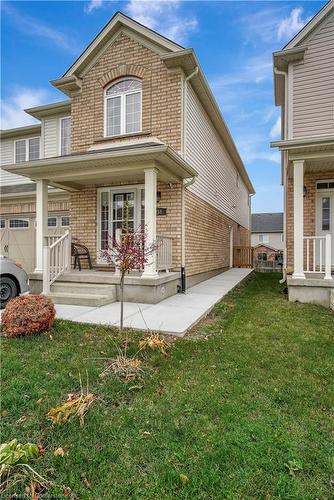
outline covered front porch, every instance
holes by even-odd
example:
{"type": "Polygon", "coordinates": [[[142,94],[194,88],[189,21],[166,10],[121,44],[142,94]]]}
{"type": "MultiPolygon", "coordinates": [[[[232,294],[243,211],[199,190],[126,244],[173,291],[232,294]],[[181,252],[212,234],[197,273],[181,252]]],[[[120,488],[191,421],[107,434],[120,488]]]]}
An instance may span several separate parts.
{"type": "Polygon", "coordinates": [[[282,141],[280,147],[286,156],[286,254],[286,266],[288,277],[289,299],[294,301],[318,303],[328,307],[333,302],[334,286],[334,138],[316,138],[311,141],[301,140],[282,141]]]}
{"type": "Polygon", "coordinates": [[[120,276],[118,270],[108,268],[103,260],[102,253],[114,238],[118,237],[124,222],[125,204],[127,208],[128,225],[134,229],[144,225],[146,236],[145,243],[148,247],[156,242],[157,248],[148,259],[142,272],[135,272],[126,277],[129,293],[125,300],[155,303],[177,292],[183,252],[184,228],[182,222],[184,180],[194,178],[197,174],[181,157],[168,147],[158,142],[139,143],[135,145],[95,150],[80,154],[40,160],[10,167],[11,171],[25,175],[36,182],[36,267],[30,278],[34,291],[53,295],[56,302],[65,303],[91,303],[90,296],[98,291],[100,301],[93,303],[99,305],[117,300],[118,296],[117,288],[120,276]],[[60,238],[48,235],[48,186],[55,186],[70,192],[70,228],[60,238]],[[95,269],[74,270],[71,249],[74,240],[87,247],[95,269]],[[80,302],[79,295],[85,295],[80,302]]]}

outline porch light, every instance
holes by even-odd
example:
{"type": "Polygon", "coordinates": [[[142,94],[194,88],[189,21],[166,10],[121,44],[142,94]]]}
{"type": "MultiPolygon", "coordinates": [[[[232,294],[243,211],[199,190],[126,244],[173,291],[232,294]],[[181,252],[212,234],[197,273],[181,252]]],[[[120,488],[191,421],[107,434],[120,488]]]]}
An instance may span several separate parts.
{"type": "Polygon", "coordinates": [[[303,191],[303,197],[306,197],[307,193],[307,188],[304,184],[303,191]]]}
{"type": "Polygon", "coordinates": [[[159,191],[157,191],[157,202],[158,204],[161,200],[161,192],[159,191]]]}

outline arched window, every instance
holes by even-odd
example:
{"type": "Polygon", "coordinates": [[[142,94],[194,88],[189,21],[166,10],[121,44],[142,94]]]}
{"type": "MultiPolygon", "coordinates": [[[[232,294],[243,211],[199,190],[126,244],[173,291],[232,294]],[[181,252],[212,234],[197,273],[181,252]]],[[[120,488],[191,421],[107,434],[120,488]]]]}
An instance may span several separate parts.
{"type": "Polygon", "coordinates": [[[114,83],[105,90],[105,136],[115,136],[123,134],[141,132],[142,83],[141,80],[132,78],[125,78],[114,83]]]}

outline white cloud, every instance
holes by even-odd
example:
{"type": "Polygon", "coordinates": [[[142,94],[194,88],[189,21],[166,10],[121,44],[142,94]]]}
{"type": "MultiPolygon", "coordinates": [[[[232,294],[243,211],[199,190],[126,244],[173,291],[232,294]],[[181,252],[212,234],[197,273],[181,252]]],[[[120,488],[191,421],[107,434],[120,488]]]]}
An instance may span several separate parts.
{"type": "Polygon", "coordinates": [[[5,101],[1,98],[1,129],[13,128],[36,123],[36,120],[25,112],[24,109],[40,105],[48,101],[49,93],[43,89],[36,89],[20,87],[16,87],[12,96],[5,101]]]}
{"type": "Polygon", "coordinates": [[[171,0],[167,1],[159,0],[154,1],[150,0],[130,0],[127,4],[125,9],[128,15],[144,25],[160,33],[178,43],[185,43],[190,33],[195,30],[198,24],[196,17],[192,16],[188,17],[180,13],[181,0],[171,0]]]}
{"type": "Polygon", "coordinates": [[[92,11],[101,7],[103,3],[103,0],[91,0],[88,2],[89,3],[85,5],[84,10],[87,14],[90,14],[92,11]]]}
{"type": "Polygon", "coordinates": [[[274,125],[272,127],[270,131],[270,138],[273,139],[277,139],[281,137],[281,117],[279,116],[276,121],[274,125]]]}
{"type": "Polygon", "coordinates": [[[311,18],[302,18],[303,9],[300,7],[293,9],[288,17],[285,18],[278,23],[277,36],[278,40],[290,40],[295,34],[299,32],[310,19],[311,18]]]}
{"type": "MultiPolygon", "coordinates": [[[[198,23],[195,16],[186,16],[180,12],[181,0],[129,0],[125,5],[124,10],[127,15],[147,27],[160,33],[174,41],[181,44],[187,42],[189,34],[197,28],[198,23]]],[[[105,0],[91,0],[85,5],[84,10],[89,15],[92,11],[101,7],[106,3],[105,0]]]]}
{"type": "Polygon", "coordinates": [[[2,3],[2,7],[5,11],[6,14],[16,27],[20,31],[31,36],[45,39],[57,46],[73,54],[78,54],[79,48],[72,37],[68,36],[61,31],[49,26],[38,19],[30,16],[28,16],[19,10],[13,7],[13,5],[6,2],[2,3]]]}
{"type": "Polygon", "coordinates": [[[275,163],[280,164],[281,160],[280,153],[276,151],[270,150],[269,145],[266,139],[266,134],[252,133],[249,131],[246,133],[239,133],[236,137],[236,143],[242,159],[246,164],[261,160],[275,163]]]}

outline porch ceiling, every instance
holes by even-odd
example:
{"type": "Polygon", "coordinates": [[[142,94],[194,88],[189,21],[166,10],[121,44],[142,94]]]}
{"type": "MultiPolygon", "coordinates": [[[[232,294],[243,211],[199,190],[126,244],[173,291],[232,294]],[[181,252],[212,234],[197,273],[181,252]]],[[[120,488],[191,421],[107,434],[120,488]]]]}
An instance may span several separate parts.
{"type": "MultiPolygon", "coordinates": [[[[330,171],[334,171],[334,136],[329,136],[327,137],[316,137],[312,138],[278,141],[272,144],[273,147],[279,147],[281,151],[287,151],[291,168],[292,162],[296,160],[305,160],[305,172],[330,171]]],[[[289,175],[292,171],[292,168],[289,169],[289,175]]]]}
{"type": "Polygon", "coordinates": [[[197,172],[179,155],[175,151],[163,144],[152,144],[147,145],[143,144],[135,147],[111,148],[97,151],[92,151],[66,156],[49,158],[1,167],[9,172],[24,176],[34,181],[44,179],[51,185],[68,190],[77,190],[86,185],[133,180],[142,180],[144,175],[144,169],[154,166],[158,171],[158,179],[167,182],[173,182],[197,176],[197,172]]]}

